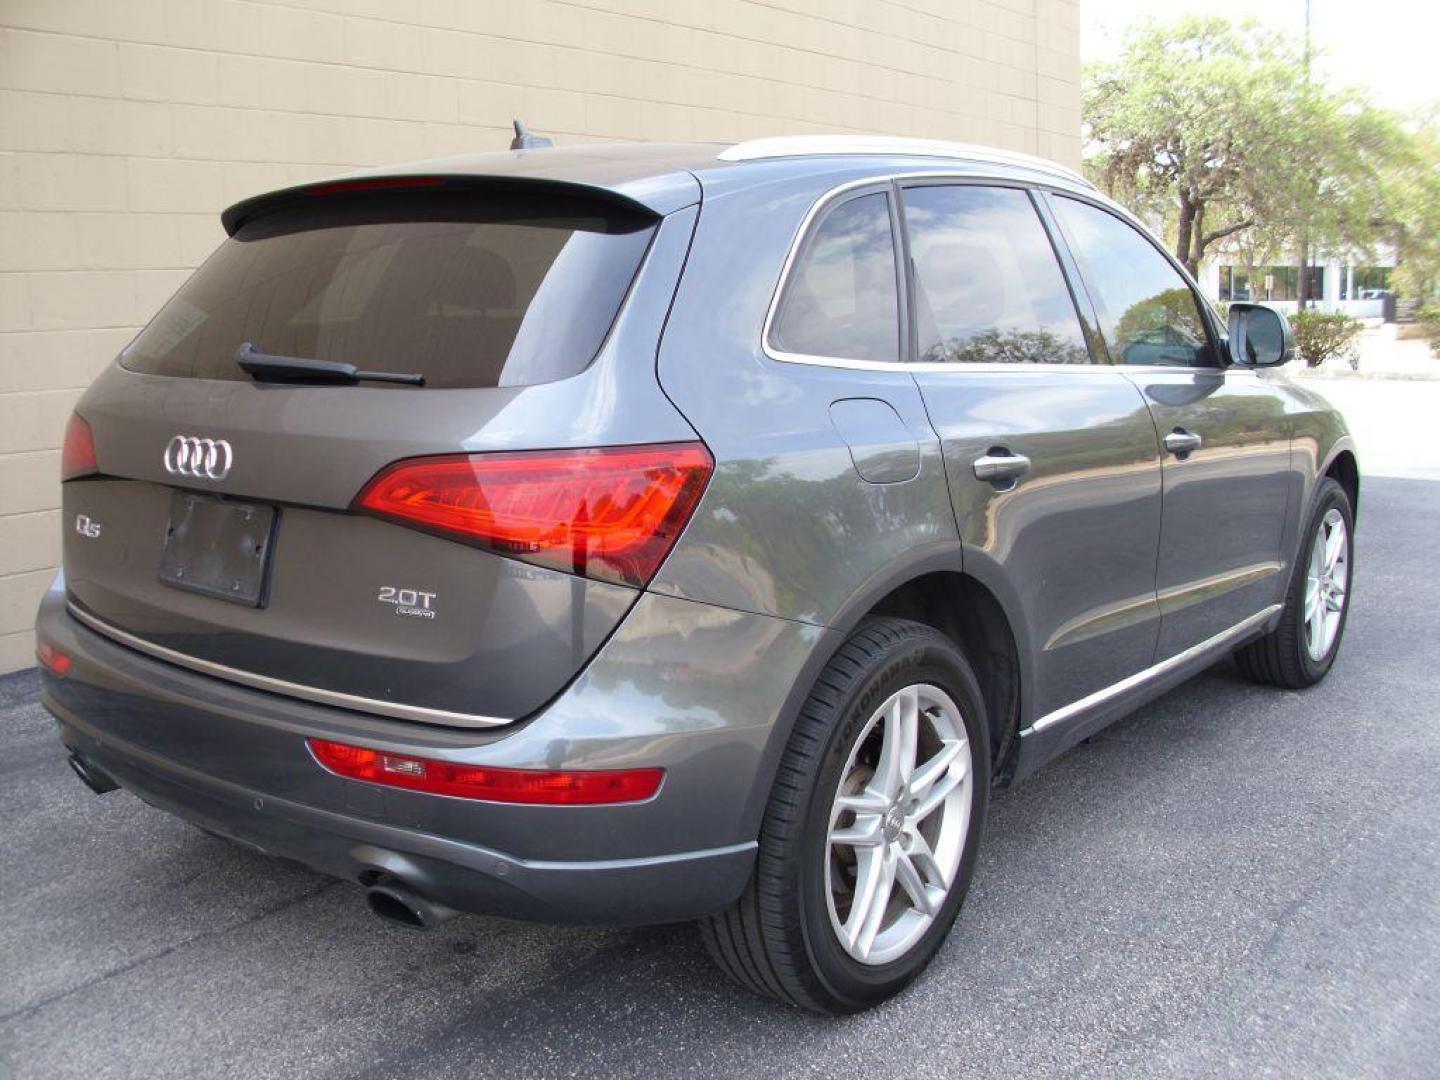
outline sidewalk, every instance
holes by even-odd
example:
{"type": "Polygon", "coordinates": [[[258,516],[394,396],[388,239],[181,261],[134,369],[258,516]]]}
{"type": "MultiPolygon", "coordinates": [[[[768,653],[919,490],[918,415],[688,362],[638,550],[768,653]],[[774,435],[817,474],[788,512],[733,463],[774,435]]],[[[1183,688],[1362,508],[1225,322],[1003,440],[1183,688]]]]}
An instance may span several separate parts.
{"type": "Polygon", "coordinates": [[[1440,359],[1433,355],[1427,342],[1422,339],[1396,340],[1397,324],[1369,325],[1359,338],[1360,361],[1358,370],[1352,370],[1344,359],[1332,360],[1316,369],[1307,368],[1298,358],[1291,368],[1291,375],[1297,378],[1423,380],[1440,379],[1440,359]]]}
{"type": "Polygon", "coordinates": [[[1367,377],[1361,376],[1348,372],[1333,377],[1312,372],[1301,380],[1307,388],[1317,391],[1341,411],[1356,442],[1362,480],[1362,507],[1364,503],[1364,477],[1389,476],[1440,481],[1440,451],[1431,438],[1435,416],[1440,413],[1440,378],[1422,376],[1378,375],[1367,377]]]}

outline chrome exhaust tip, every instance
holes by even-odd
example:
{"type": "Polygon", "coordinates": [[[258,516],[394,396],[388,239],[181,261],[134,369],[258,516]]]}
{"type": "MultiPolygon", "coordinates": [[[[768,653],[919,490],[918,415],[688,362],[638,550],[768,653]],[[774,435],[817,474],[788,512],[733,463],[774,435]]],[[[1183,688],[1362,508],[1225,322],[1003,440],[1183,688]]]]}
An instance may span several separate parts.
{"type": "Polygon", "coordinates": [[[95,794],[102,795],[118,790],[120,785],[99,767],[85,760],[77,754],[73,753],[68,756],[68,764],[77,777],[95,794]]]}
{"type": "Polygon", "coordinates": [[[459,912],[444,905],[428,900],[402,882],[387,879],[371,886],[366,891],[367,904],[375,915],[391,923],[415,930],[428,930],[452,918],[459,912]]]}

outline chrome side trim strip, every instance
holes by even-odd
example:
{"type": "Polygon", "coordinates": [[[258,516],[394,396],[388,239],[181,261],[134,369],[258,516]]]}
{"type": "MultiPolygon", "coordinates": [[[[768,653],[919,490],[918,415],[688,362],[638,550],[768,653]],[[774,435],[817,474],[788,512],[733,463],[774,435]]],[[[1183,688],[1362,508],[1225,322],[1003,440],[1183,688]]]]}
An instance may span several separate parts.
{"type": "Polygon", "coordinates": [[[512,724],[514,720],[402,704],[303,685],[238,669],[185,654],[153,643],[122,630],[82,610],[73,601],[67,601],[67,612],[92,630],[121,644],[153,657],[199,673],[256,689],[323,704],[399,719],[462,727],[492,727],[512,724]]]}
{"type": "Polygon", "coordinates": [[[1045,730],[1090,710],[1185,665],[1209,652],[1217,651],[1250,631],[1281,610],[1282,604],[1275,603],[1237,624],[1163,661],[1043,716],[1021,732],[1022,737],[1045,730]]]}
{"type": "Polygon", "coordinates": [[[1227,592],[1249,585],[1281,572],[1285,566],[1279,561],[1269,561],[1239,568],[1157,593],[1161,616],[1175,613],[1194,604],[1212,600],[1227,592]]]}

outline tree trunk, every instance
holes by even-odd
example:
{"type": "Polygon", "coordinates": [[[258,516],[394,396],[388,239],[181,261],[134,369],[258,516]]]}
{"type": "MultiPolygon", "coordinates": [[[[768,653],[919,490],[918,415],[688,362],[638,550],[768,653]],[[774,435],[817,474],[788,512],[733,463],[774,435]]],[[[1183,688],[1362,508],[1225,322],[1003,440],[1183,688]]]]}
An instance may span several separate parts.
{"type": "Polygon", "coordinates": [[[1206,205],[1202,202],[1197,204],[1192,225],[1192,235],[1190,259],[1184,264],[1192,277],[1199,278],[1199,264],[1204,258],[1207,242],[1204,226],[1206,205]]]}
{"type": "Polygon", "coordinates": [[[1180,196],[1180,206],[1176,252],[1176,257],[1193,276],[1197,272],[1196,259],[1191,251],[1198,210],[1197,204],[1183,192],[1180,196]]]}
{"type": "Polygon", "coordinates": [[[1299,278],[1297,295],[1298,299],[1298,310],[1306,310],[1308,297],[1308,274],[1307,270],[1309,257],[1309,247],[1308,236],[1302,235],[1299,247],[1299,278]]]}

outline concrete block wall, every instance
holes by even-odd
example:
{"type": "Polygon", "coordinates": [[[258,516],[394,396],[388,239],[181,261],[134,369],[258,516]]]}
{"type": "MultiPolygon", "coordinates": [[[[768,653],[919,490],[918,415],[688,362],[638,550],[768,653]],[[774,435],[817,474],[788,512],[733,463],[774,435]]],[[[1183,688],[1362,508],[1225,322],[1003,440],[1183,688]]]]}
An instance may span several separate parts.
{"type": "Polygon", "coordinates": [[[772,134],[853,131],[967,140],[1079,163],[1079,0],[12,0],[0,0],[0,673],[32,664],[34,608],[59,559],[58,449],[65,420],[78,394],[220,239],[219,210],[257,191],[365,165],[506,147],[511,117],[562,140],[735,140],[772,134]]]}

